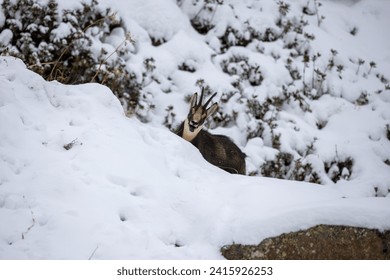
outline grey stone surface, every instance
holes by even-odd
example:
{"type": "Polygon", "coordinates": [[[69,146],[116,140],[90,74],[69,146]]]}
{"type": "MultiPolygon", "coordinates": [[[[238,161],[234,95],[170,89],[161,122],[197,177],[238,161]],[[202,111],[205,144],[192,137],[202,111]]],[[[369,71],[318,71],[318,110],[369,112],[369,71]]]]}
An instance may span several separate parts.
{"type": "Polygon", "coordinates": [[[346,226],[319,225],[308,229],[296,232],[288,233],[275,237],[265,239],[258,245],[246,245],[236,244],[224,246],[221,250],[222,254],[226,259],[245,260],[274,259],[293,259],[297,260],[304,259],[329,259],[334,260],[351,259],[390,259],[390,230],[381,232],[380,230],[346,226]]]}

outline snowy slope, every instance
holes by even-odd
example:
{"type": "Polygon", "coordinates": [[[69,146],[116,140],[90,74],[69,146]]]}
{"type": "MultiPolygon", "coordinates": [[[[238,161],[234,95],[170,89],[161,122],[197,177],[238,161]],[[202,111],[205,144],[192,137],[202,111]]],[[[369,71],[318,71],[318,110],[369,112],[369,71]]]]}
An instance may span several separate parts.
{"type": "MultiPolygon", "coordinates": [[[[290,49],[285,47],[290,36],[299,36],[293,33],[273,42],[253,42],[245,46],[233,46],[223,52],[220,40],[229,25],[250,38],[248,26],[257,28],[256,32],[263,33],[266,28],[274,27],[279,15],[277,1],[225,0],[221,6],[210,0],[210,7],[215,9],[207,15],[205,1],[144,0],[140,1],[101,1],[100,5],[110,7],[118,12],[135,41],[135,51],[128,62],[129,67],[139,69],[146,58],[154,57],[154,78],[142,88],[147,102],[153,105],[138,113],[148,122],[159,125],[168,119],[173,127],[177,127],[187,114],[188,104],[184,103],[185,97],[200,89],[196,82],[201,79],[217,93],[216,100],[220,100],[220,117],[227,116],[227,124],[213,123],[209,124],[211,132],[229,135],[247,154],[248,173],[259,174],[262,165],[273,160],[280,151],[293,155],[295,160],[300,159],[302,163],[311,165],[323,184],[339,187],[346,196],[385,196],[389,194],[390,174],[389,170],[390,154],[390,143],[387,134],[390,126],[390,91],[387,84],[377,78],[382,75],[389,80],[390,74],[390,35],[387,28],[390,24],[390,3],[384,0],[338,1],[324,0],[316,15],[302,15],[302,8],[307,5],[314,11],[314,4],[320,1],[284,1],[290,5],[289,17],[296,21],[302,19],[307,22],[303,33],[314,34],[315,40],[301,38],[303,46],[308,48],[309,57],[320,54],[314,64],[310,61],[305,67],[300,56],[292,58],[290,49]],[[294,101],[284,105],[281,112],[270,110],[260,122],[250,113],[248,102],[254,101],[264,105],[266,99],[272,97],[283,97],[282,87],[288,85],[291,91],[298,90],[303,86],[301,80],[293,81],[285,66],[290,58],[299,73],[305,72],[304,81],[308,84],[313,83],[314,68],[319,69],[327,74],[322,90],[328,92],[319,98],[303,100],[311,110],[303,111],[294,101]],[[260,85],[254,86],[244,81],[243,88],[239,92],[232,85],[238,75],[228,75],[222,69],[225,61],[234,56],[248,57],[250,62],[259,65],[264,79],[260,85]],[[203,35],[199,34],[191,25],[190,20],[197,16],[207,18],[215,27],[203,35]],[[333,50],[338,52],[333,58],[335,65],[344,66],[342,72],[326,70],[333,50]],[[273,148],[273,134],[280,134],[280,149],[273,148]],[[343,162],[353,159],[353,166],[344,170],[336,162],[343,162]],[[273,117],[277,120],[272,124],[277,126],[272,133],[265,123],[273,117]],[[335,182],[331,180],[332,172],[343,173],[342,179],[335,182]],[[184,71],[178,68],[183,64],[194,68],[195,72],[184,71]],[[165,42],[154,47],[152,39],[165,42]],[[170,106],[175,117],[167,118],[170,106]],[[311,156],[307,147],[312,145],[314,151],[311,156]],[[369,62],[376,62],[375,68],[370,67],[369,62]],[[324,171],[324,165],[330,165],[329,171],[324,171]],[[359,66],[358,60],[365,60],[364,64],[359,66]],[[352,36],[351,31],[356,29],[356,34],[352,36]],[[318,18],[324,16],[319,25],[318,18]],[[258,130],[264,130],[259,136],[258,130]],[[252,131],[255,136],[248,136],[252,131]]],[[[63,8],[74,7],[74,1],[62,2],[63,8]]],[[[229,40],[236,41],[238,35],[229,34],[229,40]]]]}
{"type": "MultiPolygon", "coordinates": [[[[388,27],[390,23],[390,2],[386,0],[326,0],[322,1],[306,0],[264,1],[242,0],[196,0],[121,0],[115,1],[99,0],[100,9],[110,8],[123,23],[106,36],[92,28],[87,31],[96,35],[91,46],[93,56],[97,57],[103,48],[107,54],[107,60],[115,61],[117,47],[126,53],[123,58],[125,66],[139,79],[141,89],[138,107],[131,111],[144,122],[161,127],[165,126],[173,130],[182,122],[188,112],[187,97],[200,89],[199,81],[218,95],[213,99],[219,102],[220,108],[214,119],[205,124],[211,132],[230,136],[247,155],[247,174],[315,182],[340,189],[345,197],[388,196],[390,192],[390,44],[388,27]],[[204,32],[198,32],[192,23],[197,20],[209,23],[211,28],[204,32]],[[280,11],[281,2],[290,5],[285,16],[280,11]],[[127,31],[135,43],[123,44],[127,31]],[[316,71],[322,72],[327,77],[318,83],[316,71]],[[246,77],[250,67],[260,70],[246,77]],[[148,60],[152,70],[145,72],[145,64],[148,60]],[[283,22],[292,23],[289,33],[283,22]],[[304,52],[308,61],[304,63],[304,52]],[[265,38],[268,31],[272,34],[265,38]]],[[[59,41],[72,31],[68,24],[60,24],[51,35],[59,41]]],[[[59,1],[59,11],[81,7],[80,0],[59,1]]],[[[0,32],[0,50],[2,44],[7,47],[13,34],[9,28],[0,32]]],[[[0,27],[6,20],[3,11],[0,11],[0,27]]],[[[32,24],[29,28],[46,29],[32,24]]],[[[43,5],[47,0],[37,2],[43,5]]]]}
{"type": "Polygon", "coordinates": [[[220,259],[219,247],[233,242],[251,244],[260,242],[264,238],[322,223],[361,226],[390,230],[390,201],[388,197],[363,197],[357,192],[356,197],[344,197],[339,188],[306,183],[229,174],[205,162],[195,148],[166,129],[141,123],[135,119],[126,118],[118,100],[106,87],[95,84],[68,86],[53,82],[46,82],[39,76],[27,70],[21,60],[1,56],[0,64],[0,259],[220,259]]]}

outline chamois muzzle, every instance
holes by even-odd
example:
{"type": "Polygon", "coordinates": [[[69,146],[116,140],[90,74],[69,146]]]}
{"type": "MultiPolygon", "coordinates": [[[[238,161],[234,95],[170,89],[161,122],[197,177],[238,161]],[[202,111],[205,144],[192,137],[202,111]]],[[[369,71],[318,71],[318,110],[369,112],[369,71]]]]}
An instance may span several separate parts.
{"type": "Polygon", "coordinates": [[[197,121],[191,120],[189,123],[189,128],[191,132],[194,132],[196,128],[197,129],[199,127],[199,123],[197,121]]]}

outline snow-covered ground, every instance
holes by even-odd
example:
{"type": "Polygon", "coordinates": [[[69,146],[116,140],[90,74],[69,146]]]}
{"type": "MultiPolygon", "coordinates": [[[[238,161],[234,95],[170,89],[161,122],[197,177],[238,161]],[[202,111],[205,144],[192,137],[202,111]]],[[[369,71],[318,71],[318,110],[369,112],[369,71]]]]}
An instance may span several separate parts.
{"type": "MultiPolygon", "coordinates": [[[[188,1],[158,0],[116,1],[100,0],[102,6],[110,6],[123,20],[135,41],[128,63],[132,69],[140,68],[145,58],[155,58],[154,78],[143,90],[155,105],[152,110],[143,112],[143,124],[134,117],[127,118],[119,101],[108,88],[95,84],[71,86],[47,81],[25,68],[23,62],[11,57],[0,57],[0,259],[220,259],[220,246],[233,243],[256,244],[265,238],[323,223],[390,229],[390,142],[388,138],[390,123],[390,91],[377,76],[390,77],[389,1],[381,0],[339,1],[322,1],[320,12],[325,18],[319,26],[315,15],[304,19],[309,21],[306,31],[315,34],[315,40],[310,41],[311,54],[322,53],[315,66],[326,69],[331,48],[338,51],[334,63],[345,66],[341,78],[336,70],[327,72],[326,88],[330,92],[317,99],[307,100],[312,111],[303,112],[297,104],[289,104],[278,113],[276,132],[281,134],[281,150],[296,156],[315,140],[315,151],[304,159],[317,169],[323,185],[267,178],[231,175],[207,163],[193,146],[162,126],[169,106],[174,106],[176,115],[171,124],[176,125],[186,117],[188,106],[184,97],[199,89],[195,81],[202,79],[218,92],[217,99],[234,90],[231,83],[235,78],[222,71],[222,61],[235,54],[249,57],[251,62],[259,63],[264,80],[258,87],[246,84],[241,97],[235,95],[220,107],[223,112],[238,115],[233,125],[211,129],[213,133],[227,134],[246,152],[249,171],[253,171],[277,153],[266,133],[248,140],[245,133],[257,124],[249,116],[240,98],[264,100],[281,94],[281,86],[292,82],[284,63],[290,55],[280,40],[264,44],[232,47],[223,54],[218,40],[227,25],[241,29],[245,20],[260,28],[272,26],[279,13],[273,1],[226,1],[235,6],[234,15],[227,4],[219,7],[210,19],[216,27],[203,36],[192,28],[190,21],[202,6],[188,1]],[[334,183],[329,177],[333,167],[328,172],[322,171],[324,162],[353,158],[352,172],[346,168],[342,179],[334,183]],[[194,67],[195,72],[177,70],[181,62],[194,67]],[[363,106],[356,103],[362,92],[367,94],[363,106]],[[165,40],[163,44],[154,47],[150,38],[165,40]],[[375,69],[369,66],[369,61],[376,61],[375,69]],[[358,59],[365,59],[365,63],[359,66],[358,59]],[[317,124],[325,124],[320,130],[317,124]]],[[[303,5],[317,1],[291,1],[291,14],[299,15],[303,5]]],[[[119,33],[105,39],[114,49],[122,40],[119,33]]],[[[79,1],[60,1],[60,8],[74,8],[79,1]]],[[[7,41],[12,34],[0,31],[0,43],[7,41]]],[[[302,73],[301,57],[291,64],[302,73]]],[[[5,20],[0,12],[0,27],[5,20]]],[[[314,71],[309,64],[306,74],[314,71]]],[[[299,87],[299,81],[295,81],[294,87],[299,87]]]]}
{"type": "Polygon", "coordinates": [[[320,224],[341,224],[390,229],[390,202],[388,197],[364,197],[346,198],[333,187],[290,181],[228,174],[207,163],[193,146],[165,129],[146,125],[125,116],[119,102],[107,88],[96,84],[69,86],[44,81],[40,76],[27,70],[22,62],[13,58],[2,57],[0,61],[1,96],[0,103],[0,222],[0,259],[87,259],[93,254],[93,259],[155,259],[220,259],[219,247],[232,243],[256,243],[267,237],[320,224]]]}

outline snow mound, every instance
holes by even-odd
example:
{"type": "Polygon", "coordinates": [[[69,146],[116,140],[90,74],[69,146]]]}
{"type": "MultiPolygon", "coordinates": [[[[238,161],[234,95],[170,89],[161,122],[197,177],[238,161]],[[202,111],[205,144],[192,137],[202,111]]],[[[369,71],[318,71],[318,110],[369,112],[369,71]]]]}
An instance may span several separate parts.
{"type": "Polygon", "coordinates": [[[108,88],[95,84],[71,86],[45,81],[39,76],[28,70],[20,60],[8,57],[0,57],[0,259],[220,259],[220,246],[234,242],[254,244],[267,237],[320,224],[342,224],[390,230],[390,198],[345,198],[335,189],[318,185],[265,178],[231,175],[207,163],[193,146],[167,130],[143,124],[136,120],[126,118],[119,102],[108,88]]]}

